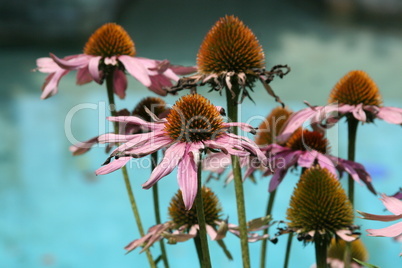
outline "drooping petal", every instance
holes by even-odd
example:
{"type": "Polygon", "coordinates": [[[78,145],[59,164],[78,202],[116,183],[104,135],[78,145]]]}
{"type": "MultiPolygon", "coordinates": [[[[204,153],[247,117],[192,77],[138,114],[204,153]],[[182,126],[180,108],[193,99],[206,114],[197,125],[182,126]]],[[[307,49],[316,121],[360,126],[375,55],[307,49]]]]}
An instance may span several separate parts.
{"type": "Polygon", "coordinates": [[[381,119],[389,123],[396,124],[402,124],[402,110],[401,108],[393,107],[381,107],[380,106],[379,111],[376,116],[381,119]]]}
{"type": "Polygon", "coordinates": [[[103,175],[108,174],[115,171],[119,169],[125,165],[130,161],[131,157],[121,157],[117,159],[116,159],[113,161],[112,161],[106,165],[103,166],[95,171],[96,175],[103,175]]]}
{"type": "Polygon", "coordinates": [[[113,81],[114,85],[114,90],[115,94],[119,96],[120,99],[124,99],[126,95],[127,83],[127,79],[123,71],[119,70],[115,70],[114,73],[113,81]]]}
{"type": "Polygon", "coordinates": [[[197,175],[198,166],[199,150],[203,147],[202,143],[191,143],[187,144],[187,148],[182,160],[179,164],[177,177],[179,186],[182,193],[184,205],[186,210],[191,209],[196,196],[198,187],[197,184],[198,180],[197,175]]]}
{"type": "Polygon", "coordinates": [[[123,64],[128,73],[134,77],[146,87],[150,87],[151,85],[151,81],[148,74],[147,70],[143,64],[139,60],[134,57],[129,56],[125,55],[122,55],[117,58],[123,63],[123,64]]]}
{"type": "Polygon", "coordinates": [[[289,138],[295,131],[297,129],[302,126],[302,125],[313,117],[318,111],[310,108],[306,108],[304,109],[292,114],[284,125],[280,135],[278,135],[277,140],[279,142],[283,142],[289,139],[289,138]]]}
{"type": "Polygon", "coordinates": [[[58,57],[51,53],[50,52],[50,56],[54,61],[54,62],[62,68],[68,70],[72,70],[79,69],[87,65],[93,56],[90,56],[83,54],[74,55],[66,57],[63,59],[58,58],[58,57]]]}
{"type": "Polygon", "coordinates": [[[46,77],[45,82],[43,86],[43,91],[41,95],[41,99],[46,99],[54,95],[58,92],[58,84],[61,78],[66,75],[69,71],[60,69],[54,73],[51,74],[46,77]]]}
{"type": "Polygon", "coordinates": [[[173,170],[179,163],[182,159],[184,155],[186,147],[186,143],[177,143],[174,144],[166,150],[164,157],[160,163],[156,166],[147,182],[142,185],[143,189],[148,189],[154,185],[158,181],[163,177],[171,173],[173,170]]]}
{"type": "Polygon", "coordinates": [[[43,58],[39,58],[36,60],[37,70],[44,73],[53,73],[61,69],[60,66],[57,65],[52,58],[46,57],[41,57],[43,58]]]}
{"type": "Polygon", "coordinates": [[[306,168],[308,168],[312,167],[317,157],[318,153],[317,151],[313,150],[311,151],[305,151],[301,153],[297,162],[299,166],[306,168]]]}
{"type": "Polygon", "coordinates": [[[169,78],[168,78],[163,75],[159,74],[159,75],[150,76],[151,84],[149,87],[150,90],[161,96],[166,96],[167,94],[167,90],[164,89],[173,85],[169,78]]]}
{"type": "Polygon", "coordinates": [[[337,167],[336,167],[340,174],[341,175],[343,171],[345,171],[352,176],[352,177],[355,181],[360,183],[360,180],[364,182],[369,190],[373,193],[376,194],[376,192],[371,182],[372,182],[372,178],[371,177],[365,169],[364,166],[358,163],[339,158],[338,159],[338,163],[337,167]]]}
{"type": "Polygon", "coordinates": [[[367,235],[372,236],[393,237],[394,237],[402,234],[402,221],[387,227],[379,229],[369,229],[365,230],[370,234],[367,235]]]}
{"type": "Polygon", "coordinates": [[[391,212],[396,215],[402,215],[402,201],[394,197],[388,196],[383,194],[381,199],[385,207],[391,212]]]}
{"type": "Polygon", "coordinates": [[[89,72],[91,75],[94,81],[98,83],[99,84],[101,83],[101,79],[99,67],[99,61],[100,61],[102,57],[100,56],[96,56],[91,58],[88,64],[88,68],[89,72]]]}
{"type": "Polygon", "coordinates": [[[353,236],[351,231],[349,230],[339,230],[335,232],[337,233],[336,234],[345,241],[347,242],[351,242],[357,239],[357,236],[353,236]]]}
{"type": "Polygon", "coordinates": [[[356,211],[363,216],[363,219],[372,220],[381,221],[385,222],[394,221],[400,219],[402,219],[402,214],[398,215],[379,215],[367,213],[359,211],[356,211]]]}
{"type": "Polygon", "coordinates": [[[77,70],[76,81],[77,85],[82,85],[90,82],[93,81],[93,78],[90,73],[87,67],[85,67],[77,70]]]}
{"type": "Polygon", "coordinates": [[[254,128],[250,125],[245,123],[237,122],[232,122],[230,123],[224,123],[223,125],[226,127],[239,127],[243,130],[247,132],[249,132],[253,134],[256,134],[256,129],[254,128]]]}
{"type": "Polygon", "coordinates": [[[70,146],[69,149],[72,153],[74,156],[83,154],[91,149],[92,146],[98,143],[98,137],[94,137],[86,141],[70,146]]]}
{"type": "Polygon", "coordinates": [[[320,153],[318,153],[317,156],[318,164],[323,168],[325,168],[333,174],[334,174],[334,176],[338,177],[338,176],[335,165],[339,162],[337,160],[334,164],[333,160],[334,158],[328,156],[320,153]]]}
{"type": "MultiPolygon", "coordinates": [[[[155,136],[145,142],[131,148],[125,149],[124,148],[123,154],[129,154],[133,157],[137,157],[136,158],[145,156],[155,152],[161,149],[168,147],[173,143],[175,142],[170,137],[163,135],[159,136],[155,136]]],[[[118,149],[122,149],[124,147],[122,147],[118,149]]]]}
{"type": "Polygon", "coordinates": [[[196,66],[189,66],[189,67],[177,65],[170,65],[169,67],[175,74],[180,75],[185,75],[193,73],[197,71],[197,70],[196,66]]]}

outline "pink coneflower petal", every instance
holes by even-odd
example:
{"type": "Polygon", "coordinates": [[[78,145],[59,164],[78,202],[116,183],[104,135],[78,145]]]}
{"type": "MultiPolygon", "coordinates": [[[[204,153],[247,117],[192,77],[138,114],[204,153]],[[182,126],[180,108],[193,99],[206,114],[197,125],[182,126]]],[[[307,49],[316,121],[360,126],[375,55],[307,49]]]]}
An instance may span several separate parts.
{"type": "Polygon", "coordinates": [[[114,86],[114,90],[115,94],[119,96],[119,98],[124,99],[126,95],[127,83],[127,79],[123,71],[119,70],[115,70],[113,80],[114,86]]]}
{"type": "Polygon", "coordinates": [[[182,160],[178,166],[178,182],[180,189],[182,192],[183,200],[186,210],[191,209],[196,196],[198,187],[197,184],[197,173],[198,167],[196,162],[199,157],[199,149],[203,147],[202,145],[192,144],[187,146],[186,152],[182,160]]]}
{"type": "Polygon", "coordinates": [[[77,70],[76,82],[78,85],[82,85],[90,82],[93,81],[93,78],[90,73],[88,69],[89,68],[82,68],[77,70]]]}
{"type": "Polygon", "coordinates": [[[143,189],[148,189],[154,185],[158,181],[163,177],[171,173],[175,167],[179,164],[183,157],[185,152],[186,143],[178,143],[174,144],[166,150],[164,157],[160,163],[156,166],[147,182],[142,185],[143,189]]]}
{"type": "Polygon", "coordinates": [[[396,124],[402,124],[402,110],[401,108],[393,107],[380,107],[379,110],[378,114],[376,116],[381,119],[389,123],[396,124]]]}
{"type": "Polygon", "coordinates": [[[359,211],[357,211],[358,213],[362,215],[364,219],[380,221],[386,222],[393,221],[400,219],[402,219],[402,214],[398,215],[379,215],[367,213],[359,211]]]}
{"type": "Polygon", "coordinates": [[[96,57],[91,57],[90,61],[89,59],[88,68],[89,72],[96,83],[97,82],[99,85],[101,82],[101,80],[99,68],[99,61],[100,61],[102,57],[100,56],[94,56],[96,57]]]}
{"type": "Polygon", "coordinates": [[[349,230],[340,230],[336,231],[336,234],[345,241],[350,242],[351,242],[357,239],[357,237],[356,236],[352,236],[352,232],[349,230]]]}
{"type": "Polygon", "coordinates": [[[172,84],[169,78],[168,78],[163,75],[157,75],[153,76],[150,76],[151,82],[151,86],[148,88],[157,94],[162,96],[166,96],[167,95],[167,91],[163,88],[172,86],[172,84]]]}
{"type": "MultiPolygon", "coordinates": [[[[129,154],[133,157],[141,157],[152,153],[160,149],[167,147],[171,144],[175,142],[173,141],[172,141],[170,137],[167,137],[164,135],[160,136],[157,136],[153,137],[145,142],[145,143],[141,144],[130,149],[124,149],[125,154],[129,154]]],[[[117,149],[116,152],[118,151],[117,149]]]]}
{"type": "Polygon", "coordinates": [[[327,156],[322,154],[318,154],[317,157],[318,163],[322,168],[326,168],[329,171],[335,176],[338,176],[336,169],[336,167],[335,167],[338,162],[336,158],[335,161],[327,157],[327,156]]]}
{"type": "Polygon", "coordinates": [[[103,166],[95,171],[96,175],[102,175],[110,173],[115,171],[119,169],[125,165],[130,161],[131,157],[121,157],[117,159],[116,159],[108,164],[103,166]]]}
{"type": "Polygon", "coordinates": [[[172,65],[169,67],[175,74],[180,75],[185,75],[193,73],[197,71],[197,68],[194,66],[187,67],[178,65],[172,65]]]}
{"type": "Polygon", "coordinates": [[[205,146],[212,149],[218,149],[225,153],[225,154],[236,155],[240,157],[246,156],[249,155],[249,152],[242,150],[233,149],[232,147],[227,145],[234,145],[234,143],[238,143],[237,141],[233,143],[233,139],[224,135],[215,140],[212,140],[204,141],[205,146]]]}
{"type": "Polygon", "coordinates": [[[43,91],[41,95],[41,99],[45,99],[56,94],[58,90],[58,84],[61,78],[69,72],[68,70],[62,70],[63,69],[56,71],[57,72],[51,74],[46,77],[45,82],[43,87],[43,91]]]}
{"type": "Polygon", "coordinates": [[[302,167],[308,168],[312,167],[319,153],[317,151],[313,150],[311,151],[307,151],[302,153],[299,158],[297,162],[298,165],[302,167]]]}
{"type": "Polygon", "coordinates": [[[89,151],[92,146],[98,143],[98,137],[94,137],[86,141],[70,146],[69,149],[73,154],[74,156],[83,154],[88,151],[89,151]]]}
{"type": "Polygon", "coordinates": [[[227,133],[224,135],[226,135],[233,139],[233,140],[237,140],[237,143],[241,145],[241,147],[242,147],[250,152],[254,155],[256,155],[259,160],[263,163],[265,164],[267,163],[267,159],[258,146],[255,142],[246,137],[242,136],[238,136],[231,133],[227,133]]]}
{"type": "Polygon", "coordinates": [[[402,234],[402,221],[387,227],[379,229],[369,229],[365,230],[370,234],[367,235],[372,236],[393,237],[394,237],[402,234]]]}
{"type": "Polygon", "coordinates": [[[136,58],[130,56],[124,55],[122,55],[117,58],[123,63],[123,64],[128,73],[129,73],[145,86],[150,88],[151,84],[151,81],[148,74],[146,69],[142,63],[136,58]]]}
{"type": "Polygon", "coordinates": [[[383,194],[381,199],[385,207],[391,212],[396,215],[402,215],[402,201],[394,197],[391,197],[383,194]]]}
{"type": "Polygon", "coordinates": [[[46,57],[41,57],[43,58],[39,58],[36,60],[37,70],[44,73],[52,73],[56,71],[61,69],[54,61],[52,58],[46,57]]]}
{"type": "MultiPolygon", "coordinates": [[[[120,122],[124,123],[124,122],[135,125],[139,125],[143,127],[145,127],[151,130],[160,130],[164,128],[165,127],[164,124],[160,124],[159,122],[155,123],[156,122],[148,122],[138,117],[134,116],[118,116],[116,117],[107,117],[108,120],[114,122],[120,122]]],[[[161,122],[165,122],[166,121],[165,119],[161,119],[161,122]]]]}
{"type": "Polygon", "coordinates": [[[255,135],[256,131],[257,130],[250,125],[245,123],[239,122],[232,122],[230,123],[224,123],[223,125],[226,127],[238,127],[247,132],[254,133],[255,135]]]}
{"type": "Polygon", "coordinates": [[[352,113],[353,113],[354,117],[358,120],[364,122],[366,122],[366,114],[363,109],[363,104],[361,103],[362,104],[358,104],[355,108],[352,113]]]}
{"type": "Polygon", "coordinates": [[[54,55],[55,54],[50,53],[50,57],[54,60],[57,65],[64,69],[71,70],[77,69],[87,65],[91,57],[83,54],[73,55],[74,56],[69,56],[68,59],[61,59],[54,55]]]}

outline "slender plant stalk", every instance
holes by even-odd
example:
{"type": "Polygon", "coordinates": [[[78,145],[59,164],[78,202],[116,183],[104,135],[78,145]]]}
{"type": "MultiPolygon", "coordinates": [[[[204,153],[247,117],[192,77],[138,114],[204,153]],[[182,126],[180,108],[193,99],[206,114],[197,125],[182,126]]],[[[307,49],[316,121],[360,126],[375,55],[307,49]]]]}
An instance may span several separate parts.
{"type": "MultiPolygon", "coordinates": [[[[232,166],[235,189],[237,209],[239,224],[240,239],[243,264],[243,268],[250,268],[250,262],[248,241],[246,216],[243,185],[241,170],[240,162],[238,157],[232,155],[231,158],[232,162],[232,166]]],[[[237,100],[232,100],[229,90],[226,90],[227,105],[228,115],[232,122],[238,122],[238,107],[237,100]]],[[[237,97],[240,90],[236,84],[232,84],[232,89],[235,93],[237,97]]],[[[234,127],[233,133],[238,135],[238,129],[234,127]]]]}
{"type": "Polygon", "coordinates": [[[200,245],[202,256],[202,263],[201,267],[204,268],[211,268],[210,254],[209,253],[207,235],[206,228],[206,224],[204,212],[204,208],[202,196],[202,183],[201,185],[202,163],[200,158],[198,164],[197,177],[197,181],[198,187],[196,199],[196,203],[197,219],[199,227],[199,231],[197,235],[199,238],[200,245]]]}
{"type": "Polygon", "coordinates": [[[285,258],[284,265],[283,267],[286,268],[288,267],[290,256],[291,249],[293,238],[293,234],[291,233],[289,233],[287,242],[285,258]]]}
{"type": "Polygon", "coordinates": [[[203,258],[204,260],[201,247],[201,241],[199,236],[197,236],[199,235],[195,236],[193,240],[196,248],[198,258],[200,266],[201,267],[203,267],[203,258]]]}
{"type": "Polygon", "coordinates": [[[324,240],[326,239],[319,238],[319,235],[315,237],[314,242],[316,254],[316,262],[317,268],[326,268],[328,267],[327,262],[327,247],[328,243],[324,240]]]}
{"type": "MultiPolygon", "coordinates": [[[[125,184],[126,188],[129,198],[132,210],[140,235],[143,236],[145,235],[140,216],[131,185],[126,167],[124,165],[121,169],[125,184]]],[[[114,73],[112,70],[106,77],[106,84],[109,103],[112,117],[117,115],[114,98],[114,90],[113,79],[114,73]]],[[[156,266],[150,251],[148,248],[146,252],[147,257],[150,267],[155,268],[156,266]]],[[[119,134],[119,127],[118,122],[114,122],[114,130],[115,134],[119,134]]]]}
{"type": "MultiPolygon", "coordinates": [[[[261,249],[260,266],[261,268],[265,268],[266,266],[266,256],[267,252],[268,240],[266,239],[265,238],[262,242],[261,249]]],[[[276,194],[276,188],[274,191],[270,193],[265,215],[271,215],[272,209],[274,202],[276,194]]],[[[269,228],[268,228],[264,230],[263,235],[268,234],[269,228]]]]}
{"type": "MultiPolygon", "coordinates": [[[[156,224],[161,224],[161,220],[159,203],[158,184],[156,182],[152,188],[153,193],[154,209],[155,214],[156,224]]],[[[166,251],[163,239],[162,238],[159,242],[161,250],[161,257],[164,264],[165,268],[169,268],[169,265],[166,251]]],[[[151,154],[151,169],[154,170],[157,164],[158,160],[158,154],[159,153],[155,152],[151,154]]]]}
{"type": "MultiPolygon", "coordinates": [[[[358,120],[353,117],[354,116],[349,116],[347,121],[348,123],[348,160],[353,161],[355,161],[356,141],[357,132],[358,124],[358,120]]],[[[344,256],[344,262],[345,268],[350,268],[351,262],[351,244],[349,241],[346,245],[344,256]]],[[[351,175],[349,173],[348,178],[348,196],[350,201],[354,206],[354,181],[351,175]]]]}

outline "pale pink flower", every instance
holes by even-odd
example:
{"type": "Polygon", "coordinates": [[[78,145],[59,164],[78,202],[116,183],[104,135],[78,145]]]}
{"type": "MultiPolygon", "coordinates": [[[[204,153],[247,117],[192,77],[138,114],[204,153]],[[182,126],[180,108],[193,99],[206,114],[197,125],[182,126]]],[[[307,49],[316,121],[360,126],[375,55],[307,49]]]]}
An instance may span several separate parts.
{"type": "Polygon", "coordinates": [[[187,209],[191,208],[197,192],[197,170],[201,152],[208,149],[219,150],[227,154],[239,156],[254,155],[264,164],[268,161],[255,143],[246,137],[235,135],[229,132],[229,127],[236,126],[245,131],[255,133],[254,129],[248,124],[235,122],[225,123],[220,113],[223,108],[214,106],[205,98],[197,94],[191,94],[183,97],[176,102],[166,119],[162,119],[152,124],[134,116],[122,117],[110,117],[109,121],[137,124],[150,129],[149,133],[130,135],[121,135],[107,134],[100,137],[99,142],[116,142],[123,143],[110,156],[103,167],[97,169],[96,174],[106,174],[114,171],[127,164],[130,159],[146,156],[161,149],[166,148],[164,158],[154,170],[147,182],[142,187],[148,189],[158,181],[178,167],[178,184],[183,193],[184,203],[187,209]],[[116,159],[110,162],[112,158],[116,159]]]}
{"type": "MultiPolygon", "coordinates": [[[[363,219],[382,221],[386,222],[393,221],[400,219],[402,219],[402,201],[394,197],[385,195],[383,194],[381,199],[380,199],[383,203],[387,210],[395,215],[377,215],[358,211],[363,217],[363,219]]],[[[402,221],[385,228],[379,229],[367,229],[368,235],[371,236],[394,237],[400,236],[402,233],[402,221]]]]}
{"type": "Polygon", "coordinates": [[[41,99],[45,99],[57,93],[60,79],[72,70],[77,70],[77,84],[80,85],[93,81],[102,84],[106,74],[113,73],[114,92],[121,98],[124,98],[127,85],[127,79],[125,73],[127,72],[152,91],[159,95],[165,96],[166,92],[165,88],[173,86],[172,81],[179,81],[178,75],[183,75],[195,72],[197,68],[172,65],[166,60],[163,61],[137,57],[133,42],[122,27],[113,23],[108,23],[99,28],[90,38],[84,49],[84,53],[60,58],[51,53],[49,57],[39,58],[37,61],[37,70],[41,72],[50,74],[46,78],[42,91],[41,99]]]}

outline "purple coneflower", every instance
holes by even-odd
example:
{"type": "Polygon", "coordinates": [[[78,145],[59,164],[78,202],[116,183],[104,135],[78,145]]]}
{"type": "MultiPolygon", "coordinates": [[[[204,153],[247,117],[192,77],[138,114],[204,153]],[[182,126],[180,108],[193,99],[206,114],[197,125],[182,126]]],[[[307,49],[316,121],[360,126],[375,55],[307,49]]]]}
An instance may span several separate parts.
{"type": "Polygon", "coordinates": [[[95,174],[107,174],[120,168],[133,158],[137,158],[145,156],[164,148],[166,149],[163,159],[153,171],[148,181],[142,187],[148,189],[158,181],[178,167],[178,182],[183,196],[185,207],[190,210],[197,192],[197,170],[201,152],[207,149],[218,150],[230,155],[243,156],[254,154],[263,164],[268,161],[255,143],[248,138],[232,134],[228,131],[230,127],[236,126],[248,132],[255,133],[255,129],[248,124],[235,122],[225,123],[221,115],[222,108],[214,106],[205,98],[198,94],[189,94],[179,99],[171,109],[167,117],[156,122],[150,123],[134,116],[120,117],[110,117],[109,121],[132,123],[148,128],[151,132],[134,135],[125,135],[105,134],[99,138],[99,142],[118,142],[122,143],[111,155],[104,166],[97,170],[95,174]],[[111,158],[117,158],[111,162],[111,158]]]}
{"type": "MultiPolygon", "coordinates": [[[[143,246],[142,252],[151,246],[156,242],[162,239],[167,239],[169,244],[174,244],[178,242],[183,242],[196,237],[199,229],[196,207],[195,205],[188,210],[183,202],[182,193],[180,189],[170,202],[169,211],[170,221],[160,224],[151,227],[146,235],[139,239],[133,241],[124,248],[129,252],[140,246],[143,246]]],[[[219,242],[219,244],[231,260],[231,255],[221,240],[225,237],[228,231],[239,237],[238,226],[228,223],[223,219],[221,214],[222,210],[217,197],[209,188],[203,187],[201,193],[203,200],[206,225],[207,232],[211,239],[219,242]]],[[[270,235],[260,235],[254,232],[265,229],[269,226],[270,216],[255,219],[248,222],[248,242],[255,242],[263,239],[267,239],[270,235]]]]}
{"type": "Polygon", "coordinates": [[[311,106],[293,114],[287,123],[283,130],[282,139],[286,139],[298,128],[302,126],[305,122],[310,121],[313,123],[321,123],[326,120],[330,125],[335,123],[344,115],[352,117],[364,123],[371,123],[376,117],[389,123],[396,124],[402,124],[402,109],[394,107],[386,107],[382,106],[381,96],[377,86],[367,73],[359,70],[355,70],[348,73],[336,84],[331,93],[329,100],[329,104],[325,106],[311,106]]]}
{"type": "Polygon", "coordinates": [[[126,71],[144,85],[157,94],[164,96],[166,95],[165,87],[172,87],[172,81],[178,81],[179,77],[176,75],[183,75],[195,72],[197,68],[171,65],[166,59],[162,61],[138,57],[136,57],[136,51],[133,41],[124,29],[120,26],[114,23],[107,23],[95,31],[89,39],[84,48],[83,54],[73,55],[65,57],[62,60],[53,54],[49,57],[39,58],[37,61],[37,70],[44,73],[49,73],[43,86],[41,98],[45,99],[57,93],[58,89],[58,84],[61,78],[72,70],[77,70],[77,84],[81,85],[93,81],[102,84],[105,76],[112,73],[113,77],[114,87],[115,94],[124,99],[127,85],[126,71]]]}
{"type": "MultiPolygon", "coordinates": [[[[148,122],[152,122],[153,120],[149,114],[147,113],[147,109],[153,113],[158,116],[158,119],[166,117],[166,116],[169,111],[166,106],[165,101],[160,98],[156,97],[147,97],[140,101],[131,113],[126,109],[121,110],[117,112],[117,116],[128,116],[133,115],[141,118],[148,122]]],[[[85,141],[72,145],[69,149],[73,155],[80,155],[85,153],[91,149],[95,145],[99,143],[99,136],[97,136],[85,141]]],[[[131,123],[120,123],[119,126],[119,133],[128,135],[149,132],[149,130],[139,125],[131,123]]],[[[111,142],[106,148],[106,152],[109,152],[111,148],[116,144],[111,142]]]]}

